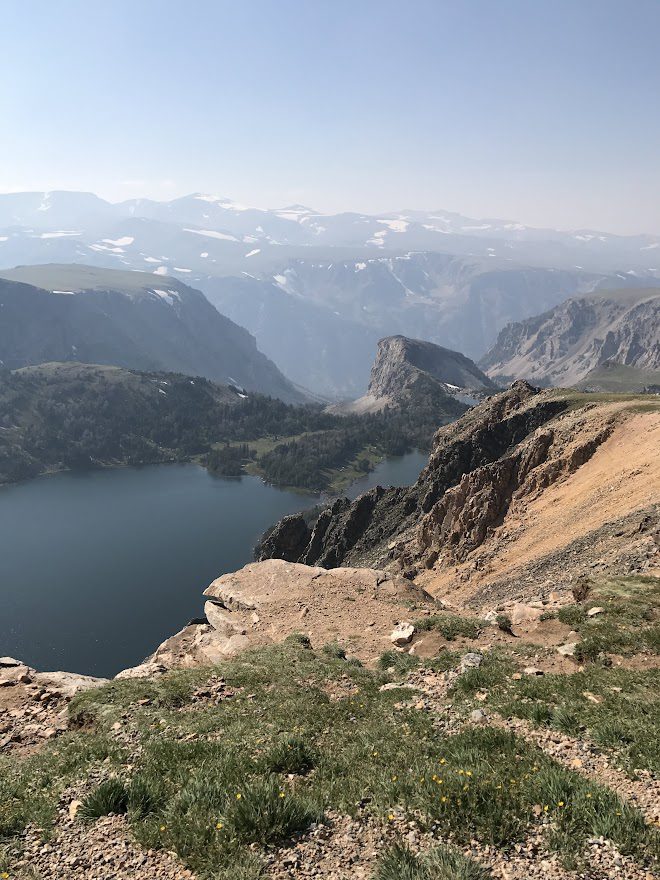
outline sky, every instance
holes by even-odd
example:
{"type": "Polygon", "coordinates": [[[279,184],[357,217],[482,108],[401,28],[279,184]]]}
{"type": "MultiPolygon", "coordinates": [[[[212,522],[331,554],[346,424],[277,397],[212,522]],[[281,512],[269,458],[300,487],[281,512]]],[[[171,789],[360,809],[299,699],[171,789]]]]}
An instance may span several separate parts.
{"type": "Polygon", "coordinates": [[[660,234],[660,0],[186,0],[2,0],[0,41],[0,191],[71,189],[92,191],[115,202],[136,196],[168,199],[192,192],[212,193],[265,208],[300,202],[322,212],[353,210],[375,213],[409,208],[454,210],[470,216],[510,218],[530,225],[660,234]]]}

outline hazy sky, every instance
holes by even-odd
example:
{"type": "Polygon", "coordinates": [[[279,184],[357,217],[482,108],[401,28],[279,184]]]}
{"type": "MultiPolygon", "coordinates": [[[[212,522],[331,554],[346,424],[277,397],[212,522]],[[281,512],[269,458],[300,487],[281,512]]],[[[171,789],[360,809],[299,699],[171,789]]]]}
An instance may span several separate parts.
{"type": "Polygon", "coordinates": [[[211,192],[265,208],[298,201],[322,211],[443,208],[477,216],[501,216],[537,225],[598,228],[624,233],[660,231],[660,0],[230,0],[1,0],[0,15],[0,189],[86,189],[115,201],[139,195],[165,199],[195,191],[211,192]]]}

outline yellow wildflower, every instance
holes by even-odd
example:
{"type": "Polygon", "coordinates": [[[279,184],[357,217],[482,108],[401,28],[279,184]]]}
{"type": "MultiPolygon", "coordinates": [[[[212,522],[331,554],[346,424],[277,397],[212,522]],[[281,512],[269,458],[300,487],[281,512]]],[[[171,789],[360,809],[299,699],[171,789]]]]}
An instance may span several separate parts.
{"type": "Polygon", "coordinates": [[[221,830],[223,827],[223,823],[221,822],[217,822],[216,824],[216,828],[217,830],[221,830]]]}
{"type": "Polygon", "coordinates": [[[160,827],[160,831],[163,832],[166,830],[166,826],[165,825],[161,825],[160,827]]]}
{"type": "Polygon", "coordinates": [[[242,794],[239,792],[240,793],[236,793],[236,799],[239,800],[242,798],[242,794]]]}
{"type": "Polygon", "coordinates": [[[557,805],[559,807],[563,807],[565,805],[564,801],[559,801],[557,805]]]}

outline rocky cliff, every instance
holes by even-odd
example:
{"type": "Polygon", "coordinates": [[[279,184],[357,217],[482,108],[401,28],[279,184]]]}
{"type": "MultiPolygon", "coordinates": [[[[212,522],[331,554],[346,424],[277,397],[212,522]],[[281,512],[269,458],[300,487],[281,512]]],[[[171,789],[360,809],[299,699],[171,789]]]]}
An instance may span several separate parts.
{"type": "Polygon", "coordinates": [[[322,512],[315,524],[310,528],[300,515],[290,516],[281,521],[259,548],[260,558],[281,558],[329,567],[347,564],[373,564],[388,558],[391,543],[408,530],[440,500],[446,491],[459,483],[464,474],[500,459],[508,450],[567,407],[566,399],[541,393],[526,382],[516,382],[508,391],[495,395],[463,416],[456,422],[438,430],[428,464],[413,487],[391,488],[376,487],[353,501],[341,499],[322,512]]]}
{"type": "Polygon", "coordinates": [[[389,406],[398,406],[417,399],[430,398],[446,401],[448,408],[452,408],[453,395],[461,393],[476,396],[493,393],[497,390],[496,384],[478,368],[474,362],[460,353],[426,341],[411,339],[401,335],[383,338],[379,341],[375,359],[371,372],[367,394],[350,404],[331,408],[351,412],[374,412],[389,406]]]}
{"type": "Polygon", "coordinates": [[[282,520],[260,548],[260,558],[278,557],[320,566],[371,565],[405,575],[443,599],[457,592],[462,603],[497,596],[519,596],[542,585],[550,591],[557,582],[566,584],[613,559],[620,566],[624,557],[631,573],[643,571],[658,554],[659,530],[660,467],[657,454],[660,442],[660,406],[652,396],[641,412],[636,398],[594,398],[588,394],[550,389],[542,391],[520,380],[507,391],[494,396],[437,433],[428,465],[410,488],[375,488],[353,501],[341,499],[323,511],[314,525],[306,525],[298,515],[282,520]]]}
{"type": "Polygon", "coordinates": [[[545,385],[574,385],[607,361],[647,372],[660,369],[660,289],[602,292],[586,297],[570,299],[541,315],[518,323],[510,324],[501,331],[495,344],[480,362],[480,366],[494,379],[502,381],[514,378],[523,378],[545,385]]]}

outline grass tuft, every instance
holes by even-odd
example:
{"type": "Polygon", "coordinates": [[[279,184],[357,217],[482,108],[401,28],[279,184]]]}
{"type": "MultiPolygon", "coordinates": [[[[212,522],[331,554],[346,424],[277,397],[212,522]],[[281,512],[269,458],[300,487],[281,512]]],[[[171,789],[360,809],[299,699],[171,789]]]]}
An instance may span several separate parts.
{"type": "Polygon", "coordinates": [[[448,641],[452,641],[460,636],[471,639],[477,638],[481,629],[480,622],[474,619],[466,618],[451,614],[444,613],[423,617],[413,622],[417,631],[439,631],[448,641]]]}
{"type": "Polygon", "coordinates": [[[491,875],[487,870],[454,848],[447,846],[438,846],[423,854],[417,855],[404,844],[394,843],[380,859],[373,875],[373,880],[487,880],[491,875]]]}
{"type": "Polygon", "coordinates": [[[109,814],[122,814],[127,812],[128,806],[128,792],[125,784],[120,778],[113,778],[104,781],[85,797],[82,802],[77,815],[84,820],[93,820],[109,814]]]}
{"type": "Polygon", "coordinates": [[[269,772],[304,775],[314,768],[317,759],[315,751],[309,746],[305,740],[299,737],[289,736],[275,744],[265,755],[263,761],[264,768],[269,772]]]}
{"type": "Polygon", "coordinates": [[[322,655],[330,659],[346,660],[347,653],[345,648],[337,642],[332,642],[325,644],[322,648],[322,655]]]}
{"type": "Polygon", "coordinates": [[[312,807],[308,801],[283,788],[277,779],[256,779],[239,786],[239,789],[230,799],[224,815],[229,831],[237,840],[248,844],[255,843],[266,845],[281,842],[307,830],[311,824],[322,819],[322,811],[312,807]]]}

